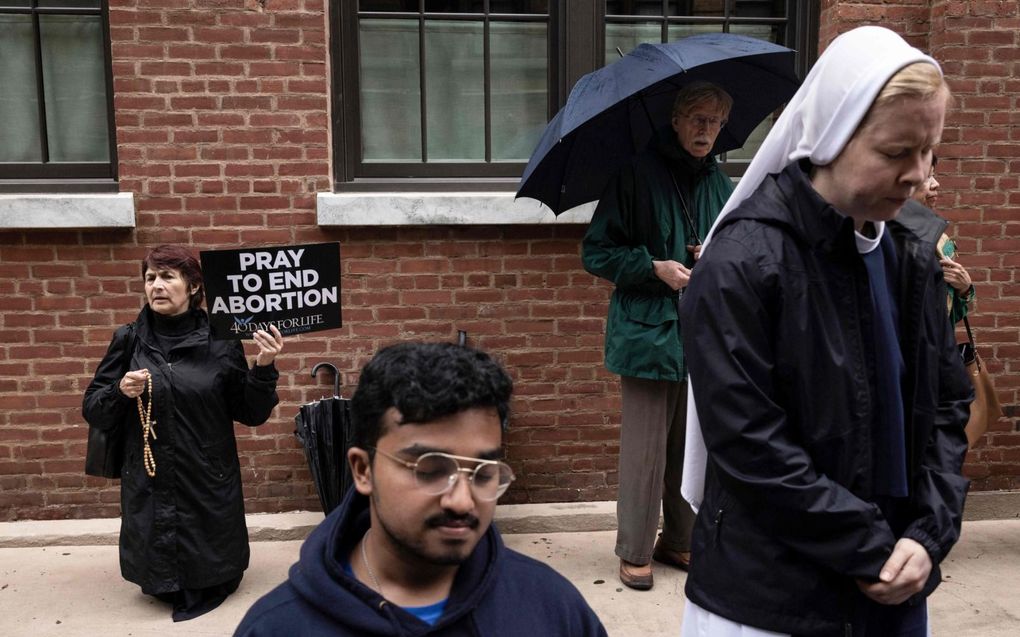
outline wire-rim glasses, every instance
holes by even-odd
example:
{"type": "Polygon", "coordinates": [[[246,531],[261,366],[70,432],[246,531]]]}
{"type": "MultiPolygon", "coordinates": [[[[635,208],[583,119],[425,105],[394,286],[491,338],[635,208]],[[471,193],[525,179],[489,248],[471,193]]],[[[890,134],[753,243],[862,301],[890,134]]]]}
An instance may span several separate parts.
{"type": "Polygon", "coordinates": [[[682,114],[693,123],[697,129],[717,130],[725,127],[728,122],[727,119],[714,116],[707,116],[699,114],[690,114],[686,113],[682,114]]]}
{"type": "Polygon", "coordinates": [[[499,498],[508,488],[515,477],[509,465],[499,460],[490,460],[452,455],[441,452],[428,452],[421,455],[413,463],[374,447],[374,451],[404,466],[412,472],[417,487],[426,494],[434,496],[447,493],[454,487],[460,474],[465,473],[473,495],[484,501],[493,501],[499,498]],[[459,461],[475,463],[473,468],[460,467],[459,461]]]}

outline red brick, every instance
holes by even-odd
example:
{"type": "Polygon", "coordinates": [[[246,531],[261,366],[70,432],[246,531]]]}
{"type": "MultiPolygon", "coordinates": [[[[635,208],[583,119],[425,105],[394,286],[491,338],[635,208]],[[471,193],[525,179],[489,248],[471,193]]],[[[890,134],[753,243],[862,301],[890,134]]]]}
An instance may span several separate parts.
{"type": "MultiPolygon", "coordinates": [[[[274,29],[258,28],[252,30],[248,39],[254,43],[287,44],[294,44],[299,42],[301,35],[300,31],[291,29],[274,29]]],[[[274,9],[278,11],[280,10],[278,6],[274,4],[274,9]]]]}
{"type": "Polygon", "coordinates": [[[268,60],[272,58],[272,48],[267,46],[256,45],[236,44],[231,46],[224,46],[220,47],[219,52],[220,58],[224,60],[268,60]]]}

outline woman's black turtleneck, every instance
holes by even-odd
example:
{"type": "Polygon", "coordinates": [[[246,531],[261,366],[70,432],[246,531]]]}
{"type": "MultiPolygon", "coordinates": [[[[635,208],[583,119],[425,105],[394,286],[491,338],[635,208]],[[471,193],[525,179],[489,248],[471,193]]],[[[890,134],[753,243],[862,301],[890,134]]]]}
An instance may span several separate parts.
{"type": "Polygon", "coordinates": [[[183,342],[196,329],[197,323],[193,312],[189,310],[181,314],[172,316],[166,315],[153,311],[154,322],[153,330],[159,349],[168,360],[170,351],[177,345],[183,342]]]}

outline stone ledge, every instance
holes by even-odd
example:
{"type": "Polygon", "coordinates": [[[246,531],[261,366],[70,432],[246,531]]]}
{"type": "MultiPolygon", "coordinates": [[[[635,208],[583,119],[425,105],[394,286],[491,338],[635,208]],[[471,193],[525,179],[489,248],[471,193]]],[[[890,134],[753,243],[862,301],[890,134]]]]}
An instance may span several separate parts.
{"type": "Polygon", "coordinates": [[[134,199],[132,193],[95,194],[0,194],[0,229],[113,229],[120,228],[129,229],[135,227],[135,216],[134,199]]]}
{"type": "Polygon", "coordinates": [[[435,193],[321,193],[317,193],[317,222],[319,226],[388,226],[397,225],[410,226],[433,225],[584,224],[590,221],[595,205],[594,201],[557,215],[536,200],[525,198],[514,200],[514,193],[451,193],[447,192],[435,193]]]}

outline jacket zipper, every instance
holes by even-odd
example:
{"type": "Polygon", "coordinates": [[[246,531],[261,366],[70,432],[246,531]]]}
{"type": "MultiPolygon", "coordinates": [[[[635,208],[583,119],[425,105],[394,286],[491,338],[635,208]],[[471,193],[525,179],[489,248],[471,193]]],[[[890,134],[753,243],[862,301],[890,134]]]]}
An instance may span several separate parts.
{"type": "Polygon", "coordinates": [[[718,541],[719,543],[721,532],[721,526],[724,513],[724,510],[720,508],[717,513],[715,517],[715,540],[718,545],[718,541]]]}

